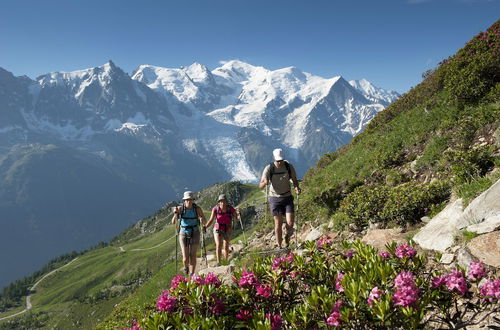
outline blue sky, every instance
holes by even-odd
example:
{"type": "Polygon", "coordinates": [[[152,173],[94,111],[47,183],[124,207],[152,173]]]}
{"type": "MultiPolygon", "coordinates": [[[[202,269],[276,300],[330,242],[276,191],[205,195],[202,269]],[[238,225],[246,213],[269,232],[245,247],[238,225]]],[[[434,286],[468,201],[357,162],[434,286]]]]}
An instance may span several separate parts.
{"type": "Polygon", "coordinates": [[[454,53],[476,34],[485,30],[500,17],[500,0],[310,0],[306,1],[282,0],[178,0],[174,1],[130,0],[80,0],[2,0],[0,4],[0,66],[17,76],[26,75],[32,78],[53,71],[72,71],[102,65],[110,59],[129,74],[142,63],[166,67],[185,66],[197,61],[214,70],[222,60],[237,59],[273,70],[290,66],[327,78],[340,75],[349,80],[365,78],[379,87],[404,92],[421,81],[421,74],[454,53]]]}

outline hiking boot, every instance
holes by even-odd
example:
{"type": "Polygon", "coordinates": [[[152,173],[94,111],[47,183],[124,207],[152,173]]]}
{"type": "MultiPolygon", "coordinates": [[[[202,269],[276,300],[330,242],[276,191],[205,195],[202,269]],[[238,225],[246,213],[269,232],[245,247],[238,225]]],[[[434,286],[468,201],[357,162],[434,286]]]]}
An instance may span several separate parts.
{"type": "Polygon", "coordinates": [[[285,247],[289,247],[290,239],[290,237],[287,233],[285,236],[285,247]]]}
{"type": "Polygon", "coordinates": [[[189,277],[189,269],[190,268],[186,267],[185,266],[184,271],[187,277],[188,275],[189,277]]]}

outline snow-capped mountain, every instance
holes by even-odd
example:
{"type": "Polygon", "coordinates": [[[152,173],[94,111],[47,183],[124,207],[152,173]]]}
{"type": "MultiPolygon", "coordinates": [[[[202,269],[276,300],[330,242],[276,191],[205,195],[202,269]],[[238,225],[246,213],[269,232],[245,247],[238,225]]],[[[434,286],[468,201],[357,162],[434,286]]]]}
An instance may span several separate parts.
{"type": "Polygon", "coordinates": [[[264,166],[271,161],[272,150],[278,146],[285,149],[287,159],[293,162],[300,176],[324,153],[333,152],[361,131],[374,116],[397,97],[396,93],[375,87],[366,80],[348,82],[340,76],[327,79],[304,72],[294,67],[272,70],[239,61],[228,61],[212,70],[198,63],[176,69],[142,65],[130,76],[110,61],[102,66],[70,72],[53,72],[34,79],[17,77],[0,67],[0,251],[19,250],[19,258],[0,253],[1,270],[0,285],[38,267],[51,257],[69,250],[84,248],[100,240],[106,240],[128,224],[156,209],[165,201],[178,198],[184,189],[196,190],[216,182],[235,180],[257,181],[264,166]]]}
{"type": "Polygon", "coordinates": [[[241,141],[241,134],[253,129],[261,144],[259,149],[268,151],[275,146],[281,146],[288,150],[290,160],[297,162],[302,173],[324,153],[334,151],[361,131],[374,115],[397,97],[397,93],[376,88],[366,80],[347,82],[340,76],[327,79],[312,75],[292,67],[272,71],[233,59],[212,71],[198,63],[178,69],[172,69],[143,65],[134,72],[132,79],[142,82],[165,98],[177,123],[186,123],[180,131],[180,138],[187,149],[200,155],[200,150],[204,150],[222,164],[233,179],[256,180],[263,160],[269,160],[269,154],[255,161],[246,150],[252,149],[244,143],[256,141],[241,141]]]}

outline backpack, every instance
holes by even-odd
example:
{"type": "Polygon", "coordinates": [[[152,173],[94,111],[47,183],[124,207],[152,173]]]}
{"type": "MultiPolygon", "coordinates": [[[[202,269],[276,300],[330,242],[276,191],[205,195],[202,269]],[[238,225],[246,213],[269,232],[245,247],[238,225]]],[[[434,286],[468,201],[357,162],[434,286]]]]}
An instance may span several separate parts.
{"type": "MultiPolygon", "coordinates": [[[[275,167],[274,162],[271,162],[270,165],[269,180],[271,180],[273,175],[276,169],[276,165],[275,167]]],[[[286,161],[284,161],[284,163],[290,179],[292,178],[290,164],[286,161]]]]}

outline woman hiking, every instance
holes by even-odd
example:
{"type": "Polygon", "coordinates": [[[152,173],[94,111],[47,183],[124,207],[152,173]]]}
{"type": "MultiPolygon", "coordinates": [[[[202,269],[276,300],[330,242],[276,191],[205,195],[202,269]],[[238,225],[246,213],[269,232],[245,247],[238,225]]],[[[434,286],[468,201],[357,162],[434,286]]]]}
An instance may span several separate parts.
{"type": "Polygon", "coordinates": [[[225,194],[221,194],[218,198],[217,205],[212,208],[211,216],[205,228],[209,227],[215,220],[214,231],[214,238],[216,245],[216,253],[217,263],[220,264],[221,258],[221,252],[223,252],[225,261],[227,260],[229,255],[229,248],[232,230],[232,219],[236,218],[240,221],[240,216],[238,211],[230,205],[229,205],[225,194]]]}
{"type": "Polygon", "coordinates": [[[172,224],[176,224],[178,218],[180,218],[179,241],[183,258],[184,272],[188,275],[192,275],[195,273],[196,265],[196,254],[198,246],[200,242],[200,221],[202,226],[207,222],[202,209],[194,203],[194,194],[190,191],[184,192],[182,207],[181,205],[174,208],[174,215],[172,219],[172,224]]]}

